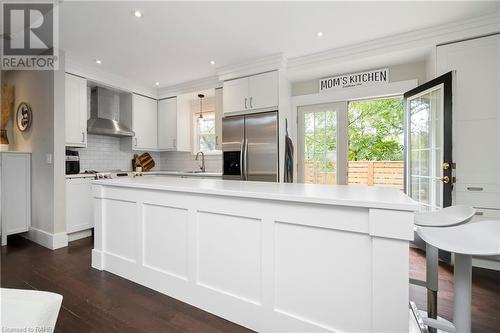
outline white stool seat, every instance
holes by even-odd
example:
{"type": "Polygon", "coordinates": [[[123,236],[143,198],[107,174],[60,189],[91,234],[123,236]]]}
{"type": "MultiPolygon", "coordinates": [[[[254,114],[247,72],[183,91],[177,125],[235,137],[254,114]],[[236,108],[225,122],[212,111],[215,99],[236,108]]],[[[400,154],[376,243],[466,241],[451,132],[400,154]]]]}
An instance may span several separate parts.
{"type": "Polygon", "coordinates": [[[62,300],[62,296],[58,294],[49,292],[30,290],[10,289],[0,288],[0,325],[3,332],[25,331],[30,332],[53,332],[57,319],[62,300]]]}
{"type": "Polygon", "coordinates": [[[442,250],[455,253],[471,255],[489,256],[500,255],[500,220],[483,220],[446,228],[434,227],[417,227],[417,234],[427,243],[442,250]]]}
{"type": "Polygon", "coordinates": [[[432,227],[448,227],[467,223],[471,220],[475,213],[475,210],[471,207],[463,205],[457,205],[444,208],[436,211],[426,212],[421,212],[415,213],[414,221],[415,225],[419,226],[432,227]]]}

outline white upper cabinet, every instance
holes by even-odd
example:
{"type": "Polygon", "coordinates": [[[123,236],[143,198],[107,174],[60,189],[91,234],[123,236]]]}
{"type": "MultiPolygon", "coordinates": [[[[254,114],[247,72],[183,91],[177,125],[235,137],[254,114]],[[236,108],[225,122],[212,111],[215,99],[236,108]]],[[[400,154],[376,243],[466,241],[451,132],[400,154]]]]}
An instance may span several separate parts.
{"type": "Polygon", "coordinates": [[[275,71],[249,77],[249,105],[248,105],[250,109],[259,109],[273,107],[277,107],[279,98],[278,85],[278,72],[275,71]]]}
{"type": "Polygon", "coordinates": [[[132,110],[132,122],[135,135],[132,140],[132,148],[135,150],[158,150],[158,135],[157,137],[158,130],[157,126],[158,116],[158,105],[157,100],[139,95],[133,93],[132,110]]]}
{"type": "Polygon", "coordinates": [[[86,147],[87,143],[87,80],[83,78],[70,74],[66,74],[65,79],[65,128],[66,146],[75,147],[86,147]]]}
{"type": "Polygon", "coordinates": [[[191,151],[191,113],[189,101],[181,96],[159,100],[158,105],[158,150],[175,151],[191,151]]]}
{"type": "Polygon", "coordinates": [[[222,129],[223,107],[223,88],[221,88],[215,89],[215,131],[216,135],[215,142],[215,146],[217,150],[222,150],[222,129]]]}
{"type": "Polygon", "coordinates": [[[226,81],[223,84],[224,91],[223,96],[223,109],[225,114],[236,112],[260,110],[261,109],[277,108],[279,102],[278,71],[273,71],[248,77],[226,81]]]}
{"type": "Polygon", "coordinates": [[[189,94],[187,95],[181,95],[177,96],[177,126],[176,145],[175,150],[178,151],[191,152],[192,148],[191,141],[192,137],[191,136],[192,118],[193,114],[191,110],[191,102],[192,98],[189,94]]]}
{"type": "Polygon", "coordinates": [[[159,100],[158,105],[158,148],[161,150],[175,150],[177,141],[177,98],[170,98],[166,99],[159,100]]]}
{"type": "Polygon", "coordinates": [[[249,78],[242,78],[223,82],[223,86],[224,92],[223,99],[224,113],[228,113],[240,111],[248,109],[249,89],[249,78]]]}

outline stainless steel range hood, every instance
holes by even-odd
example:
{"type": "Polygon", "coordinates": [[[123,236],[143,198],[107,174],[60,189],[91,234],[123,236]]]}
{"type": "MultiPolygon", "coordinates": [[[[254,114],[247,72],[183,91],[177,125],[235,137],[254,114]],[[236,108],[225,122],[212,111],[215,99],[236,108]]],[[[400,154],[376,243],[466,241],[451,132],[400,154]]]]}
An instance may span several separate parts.
{"type": "Polygon", "coordinates": [[[87,132],[91,134],[96,134],[123,137],[130,137],[136,134],[129,128],[121,123],[119,119],[120,109],[119,94],[111,90],[100,87],[96,87],[91,89],[91,97],[90,118],[87,122],[87,132]]]}

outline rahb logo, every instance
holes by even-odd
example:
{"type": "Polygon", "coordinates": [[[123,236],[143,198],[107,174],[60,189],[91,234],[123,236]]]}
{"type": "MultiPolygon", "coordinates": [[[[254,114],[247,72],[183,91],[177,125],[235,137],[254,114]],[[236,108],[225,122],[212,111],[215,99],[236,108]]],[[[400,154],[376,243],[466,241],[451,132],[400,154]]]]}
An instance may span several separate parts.
{"type": "Polygon", "coordinates": [[[57,56],[58,48],[58,43],[57,6],[52,2],[40,2],[34,1],[26,2],[2,1],[2,30],[1,68],[5,70],[51,70],[58,69],[58,60],[57,56]]]}

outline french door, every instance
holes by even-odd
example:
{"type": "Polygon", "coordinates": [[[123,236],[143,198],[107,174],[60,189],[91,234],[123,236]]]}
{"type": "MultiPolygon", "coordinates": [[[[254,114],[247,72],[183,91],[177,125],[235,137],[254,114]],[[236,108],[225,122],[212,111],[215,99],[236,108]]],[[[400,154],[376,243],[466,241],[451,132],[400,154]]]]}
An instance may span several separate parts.
{"type": "Polygon", "coordinates": [[[329,184],[347,184],[347,102],[336,102],[332,103],[318,104],[298,107],[298,177],[298,181],[302,183],[329,184]]]}
{"type": "Polygon", "coordinates": [[[407,194],[426,208],[430,210],[440,207],[446,207],[452,205],[452,192],[454,180],[452,173],[454,166],[452,159],[452,73],[450,72],[413,89],[404,94],[404,100],[406,111],[405,169],[406,168],[405,186],[407,194]]]}

